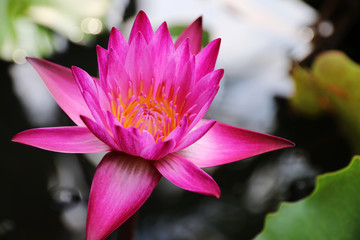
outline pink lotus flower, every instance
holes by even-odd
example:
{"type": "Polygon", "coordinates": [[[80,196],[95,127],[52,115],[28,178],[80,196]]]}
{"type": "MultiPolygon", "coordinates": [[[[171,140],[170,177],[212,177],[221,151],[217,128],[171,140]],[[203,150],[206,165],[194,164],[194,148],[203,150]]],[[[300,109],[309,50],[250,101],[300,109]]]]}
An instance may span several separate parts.
{"type": "Polygon", "coordinates": [[[97,46],[100,79],[92,77],[76,66],[69,69],[40,59],[28,58],[30,63],[40,75],[57,102],[77,126],[42,128],[28,130],[15,135],[13,141],[52,151],[71,153],[93,153],[110,151],[102,160],[96,170],[90,193],[88,208],[86,239],[103,239],[134,214],[150,195],[162,176],[183,189],[220,198],[220,189],[214,180],[200,168],[221,165],[270,151],[293,146],[289,140],[241,129],[212,120],[202,119],[218,90],[220,81],[224,73],[223,69],[214,70],[221,39],[216,39],[201,50],[202,21],[200,17],[184,31],[174,44],[165,21],[154,33],[146,14],[141,11],[136,18],[128,42],[116,28],[112,29],[107,50],[97,46]]]}

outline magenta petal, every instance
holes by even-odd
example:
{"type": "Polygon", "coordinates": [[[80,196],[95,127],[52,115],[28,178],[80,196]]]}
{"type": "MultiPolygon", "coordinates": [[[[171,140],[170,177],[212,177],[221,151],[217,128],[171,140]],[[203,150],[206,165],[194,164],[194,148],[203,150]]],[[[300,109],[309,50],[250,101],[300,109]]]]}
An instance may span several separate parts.
{"type": "Polygon", "coordinates": [[[174,139],[176,143],[180,142],[180,141],[185,135],[188,131],[188,119],[185,115],[177,127],[173,130],[171,132],[165,139],[165,140],[174,139]]]}
{"type": "Polygon", "coordinates": [[[170,61],[165,70],[163,78],[163,82],[165,86],[165,91],[166,95],[173,91],[177,91],[178,97],[177,101],[184,101],[184,95],[188,94],[191,86],[194,83],[195,61],[194,55],[191,54],[189,43],[189,39],[186,39],[176,50],[173,57],[170,61]]]}
{"type": "Polygon", "coordinates": [[[145,39],[146,43],[149,43],[153,36],[154,35],[152,27],[150,22],[147,16],[144,11],[140,11],[137,16],[134,22],[132,29],[130,33],[129,40],[129,44],[130,44],[138,33],[139,32],[141,32],[145,39]]]}
{"type": "Polygon", "coordinates": [[[47,150],[59,152],[70,153],[90,153],[105,152],[111,150],[109,146],[101,141],[96,137],[85,127],[64,127],[42,128],[32,129],[24,131],[19,133],[13,137],[12,141],[28,145],[47,150]]]}
{"type": "Polygon", "coordinates": [[[102,90],[102,88],[98,87],[96,80],[89,75],[83,70],[77,67],[72,66],[72,70],[76,80],[82,92],[83,97],[95,120],[95,121],[105,123],[106,121],[102,109],[109,110],[110,106],[109,102],[106,95],[102,90]]]}
{"type": "Polygon", "coordinates": [[[199,111],[199,109],[196,109],[197,114],[193,120],[189,128],[192,129],[203,117],[206,113],[210,106],[219,88],[219,86],[218,86],[214,89],[209,89],[200,96],[201,97],[207,99],[207,100],[198,100],[204,104],[202,106],[198,105],[195,107],[201,107],[199,111]]]}
{"type": "Polygon", "coordinates": [[[224,70],[222,69],[217,69],[217,70],[210,72],[205,75],[199,80],[197,80],[197,82],[194,87],[195,91],[200,92],[204,89],[209,88],[216,86],[218,86],[224,74],[224,70]]]}
{"type": "Polygon", "coordinates": [[[166,66],[161,79],[157,80],[157,79],[154,80],[161,83],[160,87],[161,86],[165,86],[165,92],[168,93],[170,92],[172,87],[177,86],[177,78],[179,74],[184,68],[184,67],[189,61],[191,54],[189,45],[189,41],[187,38],[176,50],[166,66]]]}
{"type": "Polygon", "coordinates": [[[180,151],[181,150],[189,146],[200,139],[200,138],[210,130],[216,122],[217,121],[211,120],[200,120],[194,127],[184,138],[178,145],[174,150],[174,152],[180,151]]]}
{"type": "Polygon", "coordinates": [[[160,81],[164,74],[166,68],[169,62],[175,51],[174,45],[170,34],[167,25],[165,21],[158,29],[155,33],[155,34],[149,46],[150,46],[152,57],[154,64],[154,71],[155,81],[155,86],[157,86],[157,82],[160,81]]]}
{"type": "Polygon", "coordinates": [[[95,80],[85,71],[80,68],[73,66],[71,70],[79,86],[81,91],[86,91],[90,93],[95,97],[99,96],[98,95],[98,92],[95,80]]]}
{"type": "Polygon", "coordinates": [[[131,80],[134,85],[134,90],[136,90],[134,94],[139,94],[141,91],[148,92],[152,80],[153,74],[153,62],[151,56],[150,50],[141,32],[138,32],[134,37],[132,42],[129,47],[126,58],[125,63],[125,67],[131,80]]]}
{"type": "Polygon", "coordinates": [[[217,122],[205,135],[196,142],[178,153],[193,162],[197,167],[208,167],[220,165],[233,162],[239,160],[275,150],[294,146],[293,143],[285,139],[265,134],[255,132],[231,126],[217,122]]]}
{"type": "MultiPolygon", "coordinates": [[[[123,73],[122,75],[117,75],[115,76],[113,75],[114,71],[110,69],[110,65],[116,65],[116,68],[120,68],[120,65],[123,69],[123,61],[120,61],[120,59],[116,53],[114,49],[112,49],[106,50],[99,46],[97,46],[97,52],[99,71],[100,79],[100,83],[101,89],[106,92],[112,92],[110,91],[116,92],[118,85],[118,80],[123,78],[127,86],[128,82],[128,79],[124,79],[123,73]]],[[[122,57],[125,58],[125,56],[122,57]]],[[[119,70],[116,71],[119,72],[119,70]]],[[[122,86],[121,84],[120,87],[122,86]]]]}
{"type": "Polygon", "coordinates": [[[220,197],[220,190],[216,182],[212,178],[212,177],[185,158],[179,155],[175,154],[171,154],[163,159],[156,161],[152,162],[161,174],[171,182],[177,186],[187,190],[207,195],[214,196],[218,198],[220,197]]]}
{"type": "Polygon", "coordinates": [[[81,116],[82,119],[85,124],[94,135],[102,141],[111,147],[112,149],[120,151],[122,150],[115,141],[108,131],[102,126],[88,118],[84,116],[81,116]]]}
{"type": "Polygon", "coordinates": [[[113,49],[114,49],[119,57],[120,61],[119,63],[123,64],[125,60],[126,52],[127,54],[128,44],[126,40],[119,30],[115,28],[112,28],[111,31],[110,37],[109,39],[108,50],[113,49]]]}
{"type": "Polygon", "coordinates": [[[177,93],[178,97],[177,104],[181,106],[185,100],[186,97],[191,91],[195,81],[194,77],[195,67],[195,58],[193,55],[184,66],[181,66],[181,70],[176,77],[176,80],[175,89],[179,89],[177,93]]]}
{"type": "MultiPolygon", "coordinates": [[[[100,106],[106,110],[109,110],[110,108],[109,100],[107,95],[104,91],[104,89],[100,86],[99,85],[99,79],[92,77],[85,71],[80,68],[73,66],[72,69],[73,74],[76,80],[86,102],[86,100],[84,96],[84,92],[86,92],[90,94],[93,99],[93,101],[97,102],[99,106],[100,106]]],[[[89,107],[88,103],[87,104],[89,107]]]]}
{"type": "Polygon", "coordinates": [[[151,160],[155,160],[159,159],[163,157],[173,150],[175,146],[175,141],[172,139],[155,143],[152,135],[148,131],[144,131],[141,133],[139,129],[131,127],[127,128],[122,127],[118,121],[111,112],[107,112],[108,119],[111,130],[114,134],[114,138],[121,150],[119,151],[125,152],[134,156],[139,156],[145,159],[151,160]]]}
{"type": "Polygon", "coordinates": [[[176,63],[176,75],[177,75],[182,71],[184,66],[189,62],[191,55],[192,57],[190,46],[189,39],[185,39],[176,50],[174,54],[174,58],[176,63]]]}
{"type": "Polygon", "coordinates": [[[140,156],[142,151],[148,146],[155,144],[155,142],[153,136],[147,131],[143,131],[143,133],[141,133],[140,129],[133,127],[125,128],[121,126],[117,125],[115,126],[116,132],[116,138],[119,143],[120,147],[122,151],[134,156],[140,156]]]}
{"type": "Polygon", "coordinates": [[[33,66],[40,76],[44,82],[57,103],[72,120],[79,126],[85,126],[80,118],[80,114],[90,117],[92,116],[85,102],[77,84],[74,78],[70,69],[61,66],[41,59],[33,58],[27,58],[28,62],[33,66]]]}
{"type": "MultiPolygon", "coordinates": [[[[197,118],[201,119],[203,117],[211,103],[213,98],[217,92],[219,88],[219,83],[224,73],[224,69],[219,69],[209,73],[200,79],[195,85],[192,90],[193,94],[191,95],[184,108],[185,112],[186,111],[191,108],[191,112],[198,114],[197,118]]],[[[195,126],[193,123],[191,127],[195,126]]]]}
{"type": "Polygon", "coordinates": [[[142,152],[155,144],[154,138],[148,131],[144,131],[141,133],[140,129],[133,127],[125,128],[122,126],[111,112],[107,112],[108,121],[109,123],[110,129],[113,133],[114,138],[122,152],[135,156],[140,156],[142,152]]]}
{"type": "Polygon", "coordinates": [[[105,81],[110,82],[114,82],[118,89],[117,89],[113,87],[113,92],[119,91],[119,93],[121,93],[124,98],[127,98],[127,96],[129,85],[130,79],[125,69],[123,64],[121,63],[120,59],[115,50],[111,49],[109,51],[107,69],[108,67],[107,75],[108,73],[107,78],[105,81]]]}
{"type": "Polygon", "coordinates": [[[108,61],[108,51],[105,49],[99,46],[96,46],[97,56],[98,65],[99,71],[99,75],[101,83],[101,86],[106,89],[108,85],[106,82],[107,71],[108,61]]]}
{"type": "Polygon", "coordinates": [[[83,94],[85,100],[90,110],[91,111],[95,121],[99,123],[101,123],[106,126],[106,124],[107,122],[103,112],[99,104],[100,103],[96,101],[99,99],[94,98],[91,94],[86,91],[84,91],[83,94]]]}
{"type": "Polygon", "coordinates": [[[158,183],[161,177],[159,173],[148,161],[128,155],[124,153],[116,152],[111,152],[104,157],[98,166],[95,173],[92,184],[89,199],[85,240],[101,240],[105,238],[123,223],[139,209],[149,197],[155,187],[158,183]]]}
{"type": "Polygon", "coordinates": [[[191,50],[192,54],[197,54],[200,50],[201,49],[202,37],[203,28],[202,27],[202,17],[197,18],[192,24],[188,26],[178,38],[175,43],[175,47],[177,48],[186,38],[190,38],[190,42],[191,50]]]}
{"type": "Polygon", "coordinates": [[[145,159],[152,160],[157,160],[162,158],[172,151],[174,149],[175,145],[175,141],[172,139],[170,139],[170,140],[158,142],[152,145],[146,146],[141,152],[140,156],[145,159]]]}
{"type": "Polygon", "coordinates": [[[216,39],[211,42],[203,49],[196,56],[196,79],[198,80],[208,73],[214,70],[220,46],[221,40],[222,39],[216,39]]]}

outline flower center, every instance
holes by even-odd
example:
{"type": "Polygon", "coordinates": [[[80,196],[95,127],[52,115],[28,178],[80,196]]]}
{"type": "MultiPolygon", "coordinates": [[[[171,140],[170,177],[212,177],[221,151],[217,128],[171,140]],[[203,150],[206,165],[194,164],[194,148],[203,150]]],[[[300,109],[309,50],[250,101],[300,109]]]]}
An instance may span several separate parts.
{"type": "Polygon", "coordinates": [[[132,88],[129,88],[126,99],[120,94],[112,94],[111,108],[112,112],[124,128],[133,127],[139,128],[142,133],[145,130],[152,134],[156,142],[161,141],[166,138],[174,128],[178,127],[179,119],[179,114],[177,110],[177,106],[173,104],[173,97],[169,95],[165,98],[163,91],[158,89],[157,93],[153,95],[153,87],[150,87],[149,93],[145,95],[143,91],[136,95],[132,94],[132,88]]]}

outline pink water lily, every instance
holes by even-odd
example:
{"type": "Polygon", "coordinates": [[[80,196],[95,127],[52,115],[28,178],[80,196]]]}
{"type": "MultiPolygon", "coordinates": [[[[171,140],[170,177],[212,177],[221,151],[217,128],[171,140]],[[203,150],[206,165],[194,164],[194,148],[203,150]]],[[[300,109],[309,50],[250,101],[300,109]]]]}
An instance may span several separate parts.
{"type": "Polygon", "coordinates": [[[103,239],[133,215],[148,198],[162,176],[181,188],[203,194],[220,197],[220,189],[214,180],[200,168],[225,164],[270,151],[293,146],[293,142],[280,138],[246,130],[203,118],[219,88],[219,83],[224,73],[223,69],[214,70],[221,39],[215,39],[201,50],[202,28],[202,19],[198,18],[173,42],[165,22],[154,32],[145,12],[141,11],[137,16],[127,41],[117,29],[112,28],[107,50],[97,46],[99,78],[92,77],[78,67],[66,68],[37,58],[28,58],[29,62],[37,71],[59,105],[77,126],[42,128],[28,130],[15,135],[13,141],[52,151],[71,153],[92,153],[109,151],[98,165],[94,176],[89,199],[86,232],[86,239],[103,239]]]}

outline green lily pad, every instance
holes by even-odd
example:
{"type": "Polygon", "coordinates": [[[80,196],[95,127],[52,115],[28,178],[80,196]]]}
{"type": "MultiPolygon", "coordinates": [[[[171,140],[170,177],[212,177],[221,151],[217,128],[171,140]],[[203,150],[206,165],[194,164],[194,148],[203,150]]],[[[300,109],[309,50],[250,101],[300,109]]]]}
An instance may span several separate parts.
{"type": "Polygon", "coordinates": [[[291,100],[291,103],[294,109],[303,114],[314,117],[318,116],[325,113],[330,114],[337,118],[340,125],[350,140],[353,144],[354,150],[359,151],[360,147],[360,116],[360,65],[354,62],[343,53],[339,51],[328,51],[319,55],[314,62],[311,69],[305,69],[298,65],[293,68],[292,73],[296,88],[295,93],[291,100]]]}
{"type": "Polygon", "coordinates": [[[264,229],[262,233],[256,237],[256,240],[280,240],[284,239],[299,240],[323,240],[356,240],[360,238],[360,156],[355,156],[349,166],[336,172],[324,174],[318,177],[315,190],[310,196],[303,200],[293,203],[282,203],[279,208],[278,212],[267,215],[264,229]]]}
{"type": "Polygon", "coordinates": [[[299,66],[297,66],[292,69],[292,78],[294,79],[296,90],[293,97],[291,101],[292,106],[299,112],[303,113],[310,116],[318,116],[324,112],[324,105],[327,101],[321,95],[321,93],[316,85],[316,77],[309,71],[299,66]]]}

